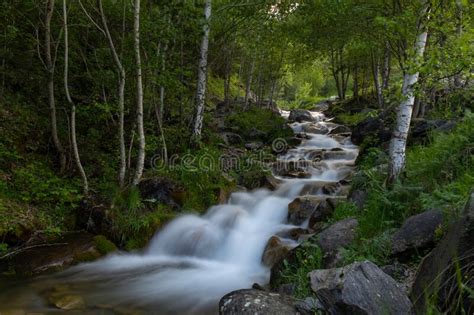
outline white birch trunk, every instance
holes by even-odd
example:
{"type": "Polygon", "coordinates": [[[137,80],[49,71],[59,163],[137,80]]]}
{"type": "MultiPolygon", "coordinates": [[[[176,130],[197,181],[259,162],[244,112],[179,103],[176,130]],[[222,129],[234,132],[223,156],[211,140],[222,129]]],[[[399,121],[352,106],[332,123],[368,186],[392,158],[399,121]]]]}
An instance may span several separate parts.
{"type": "Polygon", "coordinates": [[[48,79],[47,83],[48,91],[48,100],[50,111],[51,133],[55,147],[59,155],[60,163],[60,172],[63,173],[66,167],[66,156],[64,148],[62,145],[58,135],[57,124],[57,120],[55,100],[54,78],[55,66],[55,60],[53,61],[52,53],[51,32],[51,22],[54,12],[55,0],[47,0],[46,7],[46,12],[44,24],[45,26],[44,42],[45,56],[45,63],[47,70],[48,79]]]}
{"type": "Polygon", "coordinates": [[[138,185],[142,176],[144,168],[145,154],[145,138],[143,118],[143,95],[142,72],[141,60],[140,51],[140,0],[135,0],[134,5],[134,43],[137,83],[137,118],[138,140],[139,144],[137,162],[135,173],[133,181],[133,185],[138,185]]]}
{"type": "Polygon", "coordinates": [[[69,46],[68,25],[68,21],[67,6],[66,1],[68,0],[63,0],[63,11],[64,33],[65,48],[64,49],[64,85],[66,98],[71,107],[71,128],[70,133],[71,141],[71,145],[73,152],[74,160],[83,182],[83,190],[85,195],[87,195],[89,190],[88,181],[87,176],[81,162],[80,157],[79,151],[77,143],[76,128],[76,106],[71,98],[69,90],[68,78],[69,68],[69,46]]]}
{"type": "MultiPolygon", "coordinates": [[[[414,73],[405,73],[402,90],[402,101],[398,108],[396,125],[392,135],[390,146],[390,165],[388,181],[393,182],[398,179],[405,165],[406,153],[406,144],[415,100],[414,91],[414,86],[417,82],[419,77],[419,72],[417,71],[414,73]]],[[[415,58],[422,58],[425,50],[428,33],[426,30],[418,35],[415,45],[415,58]]]]}
{"type": "Polygon", "coordinates": [[[198,73],[198,77],[196,97],[196,112],[193,131],[192,134],[192,142],[196,143],[200,142],[202,129],[205,101],[206,88],[207,80],[207,62],[209,43],[210,24],[211,10],[211,0],[206,0],[205,5],[204,14],[205,12],[205,22],[203,28],[204,33],[202,39],[200,52],[201,52],[200,56],[198,73]]]}
{"type": "Polygon", "coordinates": [[[119,127],[120,156],[119,177],[119,183],[120,187],[123,187],[125,183],[126,167],[126,149],[125,145],[124,124],[124,112],[125,90],[125,71],[122,65],[122,63],[118,54],[116,48],[109,30],[107,20],[103,11],[102,0],[98,0],[99,8],[103,29],[103,31],[108,42],[109,48],[111,51],[114,62],[116,66],[119,78],[118,79],[118,87],[119,127]]]}

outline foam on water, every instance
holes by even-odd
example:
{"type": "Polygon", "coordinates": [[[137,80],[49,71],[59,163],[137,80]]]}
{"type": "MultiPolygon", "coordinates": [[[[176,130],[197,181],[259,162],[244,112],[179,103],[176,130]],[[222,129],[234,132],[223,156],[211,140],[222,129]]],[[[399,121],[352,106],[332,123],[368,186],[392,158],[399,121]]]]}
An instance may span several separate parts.
{"type": "MultiPolygon", "coordinates": [[[[201,216],[190,214],[181,216],[171,222],[154,236],[147,247],[140,252],[114,254],[95,262],[79,265],[57,275],[40,279],[41,286],[53,286],[59,284],[67,284],[69,292],[83,296],[88,306],[98,306],[105,305],[112,309],[135,309],[158,314],[218,314],[217,306],[220,298],[231,291],[251,287],[254,283],[265,284],[269,281],[269,268],[262,264],[262,255],[267,242],[271,236],[285,231],[293,226],[287,225],[288,205],[301,191],[304,185],[311,181],[321,181],[326,182],[337,181],[345,176],[344,165],[350,165],[358,154],[350,142],[341,143],[327,135],[308,134],[309,138],[297,148],[280,157],[281,161],[305,159],[312,150],[327,150],[337,148],[347,151],[347,155],[337,159],[323,161],[309,170],[312,177],[304,179],[281,178],[284,182],[276,192],[263,189],[250,192],[236,192],[231,195],[227,204],[214,206],[201,216]]],[[[294,131],[299,133],[305,123],[292,123],[294,131]]],[[[316,121],[322,121],[324,116],[320,113],[315,112],[311,114],[316,121]]],[[[282,111],[283,117],[288,117],[289,112],[282,111]]],[[[290,244],[297,245],[293,240],[285,240],[290,244]]]]}

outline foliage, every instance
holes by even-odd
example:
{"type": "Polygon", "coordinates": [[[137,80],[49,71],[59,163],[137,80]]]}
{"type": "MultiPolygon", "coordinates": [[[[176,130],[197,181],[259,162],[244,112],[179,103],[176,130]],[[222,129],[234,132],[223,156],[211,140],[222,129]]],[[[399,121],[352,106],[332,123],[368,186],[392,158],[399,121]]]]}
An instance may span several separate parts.
{"type": "Polygon", "coordinates": [[[296,284],[295,296],[299,298],[305,298],[312,295],[310,286],[310,282],[308,278],[308,273],[314,270],[321,268],[323,256],[321,249],[317,246],[308,241],[301,244],[301,245],[296,251],[296,263],[290,263],[284,259],[284,267],[281,273],[281,283],[289,283],[296,284]]]}

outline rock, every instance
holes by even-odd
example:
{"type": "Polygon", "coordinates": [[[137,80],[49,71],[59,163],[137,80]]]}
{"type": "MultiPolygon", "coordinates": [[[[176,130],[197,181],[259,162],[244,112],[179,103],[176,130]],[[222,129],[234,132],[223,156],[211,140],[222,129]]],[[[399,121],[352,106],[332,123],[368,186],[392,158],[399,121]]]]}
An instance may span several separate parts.
{"type": "Polygon", "coordinates": [[[266,266],[271,267],[277,262],[287,255],[288,253],[294,246],[287,242],[285,242],[277,236],[272,236],[267,243],[262,257],[262,261],[266,266]]]}
{"type": "Polygon", "coordinates": [[[451,131],[456,125],[453,121],[439,120],[415,119],[412,119],[412,126],[410,129],[410,134],[409,139],[410,143],[422,143],[426,142],[430,132],[434,130],[440,131],[447,132],[451,131]]]}
{"type": "Polygon", "coordinates": [[[303,122],[304,121],[314,121],[314,119],[310,111],[302,109],[293,109],[295,110],[291,110],[289,117],[289,121],[303,122]]]}
{"type": "Polygon", "coordinates": [[[401,315],[412,314],[412,306],[410,301],[399,284],[374,264],[368,261],[357,262],[342,268],[323,270],[316,270],[309,273],[312,289],[329,314],[361,314],[373,315],[384,314],[401,315]]]}
{"type": "Polygon", "coordinates": [[[312,214],[317,208],[322,201],[321,199],[316,196],[311,196],[300,196],[294,199],[288,206],[288,223],[295,225],[300,225],[305,221],[309,219],[312,214]]]}
{"type": "Polygon", "coordinates": [[[249,132],[248,133],[248,137],[251,139],[255,140],[259,140],[266,139],[268,135],[267,133],[255,128],[251,128],[249,132]]]}
{"type": "Polygon", "coordinates": [[[321,302],[316,298],[310,297],[308,297],[304,299],[304,300],[296,302],[295,306],[298,311],[302,314],[311,314],[311,315],[315,314],[319,314],[321,311],[325,311],[325,309],[321,302]]]}
{"type": "MultiPolygon", "coordinates": [[[[289,147],[294,147],[299,146],[304,138],[296,136],[294,137],[293,137],[285,139],[286,143],[289,147]]],[[[284,153],[282,152],[276,152],[279,153],[284,153]]]]}
{"type": "MultiPolygon", "coordinates": [[[[296,267],[298,263],[298,259],[297,252],[300,247],[298,246],[289,251],[285,256],[272,266],[271,270],[270,279],[270,288],[274,289],[278,289],[284,284],[290,285],[288,283],[284,283],[284,279],[282,278],[282,274],[285,269],[287,265],[296,265],[296,267]]],[[[290,284],[293,285],[295,284],[290,284]]]]}
{"type": "Polygon", "coordinates": [[[312,212],[310,216],[308,225],[311,229],[315,230],[319,230],[321,228],[316,226],[318,223],[322,223],[325,220],[334,212],[335,208],[333,204],[329,201],[328,200],[333,200],[331,199],[327,199],[327,200],[323,200],[317,205],[316,209],[312,212]]]}
{"type": "Polygon", "coordinates": [[[371,139],[371,145],[377,145],[388,141],[391,139],[391,135],[392,127],[393,123],[390,121],[390,117],[389,113],[383,113],[378,116],[373,118],[368,118],[359,123],[354,127],[352,131],[351,140],[354,144],[359,145],[363,143],[365,139],[371,139]]]}
{"type": "Polygon", "coordinates": [[[368,195],[366,191],[361,189],[356,189],[352,191],[351,191],[349,195],[349,200],[353,202],[357,207],[360,211],[361,210],[364,208],[368,195]]]}
{"type": "Polygon", "coordinates": [[[275,190],[281,185],[282,181],[276,178],[272,175],[266,175],[261,182],[261,187],[266,188],[273,191],[274,190],[275,190]]]}
{"type": "Polygon", "coordinates": [[[165,204],[174,208],[178,208],[184,203],[185,195],[183,188],[173,181],[168,178],[162,177],[154,177],[152,178],[144,179],[139,183],[138,187],[142,200],[147,202],[165,204]]]}
{"type": "Polygon", "coordinates": [[[392,238],[392,255],[400,256],[415,251],[419,251],[434,245],[435,242],[436,230],[441,227],[443,220],[443,214],[440,210],[434,209],[423,212],[423,213],[409,217],[403,224],[401,228],[395,232],[392,238]]]}
{"type": "Polygon", "coordinates": [[[329,132],[330,135],[343,134],[350,133],[351,131],[351,129],[343,125],[339,125],[335,127],[329,132]]]}
{"type": "Polygon", "coordinates": [[[110,235],[113,228],[113,223],[108,214],[110,207],[109,203],[103,200],[95,195],[91,195],[87,198],[82,199],[78,206],[75,210],[76,224],[76,228],[79,230],[84,230],[94,234],[103,234],[110,235]]]}
{"type": "Polygon", "coordinates": [[[54,297],[50,297],[50,303],[56,307],[63,310],[81,310],[85,308],[85,304],[84,300],[81,296],[77,295],[65,295],[67,296],[54,297]]]}
{"type": "Polygon", "coordinates": [[[100,258],[101,256],[117,249],[115,245],[102,236],[95,237],[90,234],[79,232],[77,233],[69,233],[56,238],[46,243],[30,244],[31,248],[23,251],[16,255],[12,260],[13,265],[17,274],[27,276],[59,271],[81,262],[90,261],[100,258]]]}
{"type": "Polygon", "coordinates": [[[222,132],[224,133],[220,133],[220,136],[226,145],[230,146],[233,145],[240,145],[244,142],[243,141],[242,137],[238,134],[231,132],[222,132]]]}
{"type": "Polygon", "coordinates": [[[329,100],[323,100],[314,105],[314,110],[317,111],[322,112],[328,110],[329,106],[331,105],[331,101],[329,100]]]}
{"type": "Polygon", "coordinates": [[[224,315],[253,315],[257,314],[261,315],[292,314],[301,314],[296,308],[297,300],[289,296],[252,289],[244,289],[240,290],[234,291],[224,296],[219,303],[219,314],[224,315]]]}
{"type": "Polygon", "coordinates": [[[339,248],[344,247],[350,244],[355,238],[356,234],[356,230],[358,226],[358,221],[354,218],[349,218],[342,220],[335,223],[330,226],[317,235],[317,243],[321,250],[326,253],[335,251],[339,248]]]}
{"type": "Polygon", "coordinates": [[[413,283],[416,272],[416,267],[414,267],[402,264],[394,260],[393,264],[381,267],[382,271],[393,278],[400,283],[405,292],[408,294],[413,283]]]}
{"type": "Polygon", "coordinates": [[[291,239],[296,241],[300,240],[300,239],[302,236],[311,234],[309,230],[298,227],[294,227],[296,228],[289,228],[289,229],[278,232],[276,235],[283,238],[291,239]]]}
{"type": "Polygon", "coordinates": [[[472,193],[468,202],[460,218],[453,223],[449,228],[442,239],[429,255],[424,258],[420,265],[412,288],[411,295],[417,313],[425,313],[427,309],[426,302],[436,300],[441,313],[452,314],[474,314],[474,297],[465,288],[474,288],[474,282],[474,241],[474,193],[472,193]]]}
{"type": "Polygon", "coordinates": [[[310,124],[305,124],[303,127],[303,131],[307,133],[315,134],[319,134],[324,135],[329,133],[329,128],[322,124],[314,123],[308,123],[310,124]]]}
{"type": "Polygon", "coordinates": [[[262,142],[250,142],[245,144],[244,147],[249,150],[254,151],[261,149],[264,145],[262,142]]]}
{"type": "Polygon", "coordinates": [[[320,248],[324,254],[323,259],[323,265],[326,267],[334,267],[341,259],[341,249],[351,244],[356,236],[356,230],[358,226],[358,221],[354,218],[347,218],[333,224],[314,237],[316,239],[316,243],[320,248]]]}

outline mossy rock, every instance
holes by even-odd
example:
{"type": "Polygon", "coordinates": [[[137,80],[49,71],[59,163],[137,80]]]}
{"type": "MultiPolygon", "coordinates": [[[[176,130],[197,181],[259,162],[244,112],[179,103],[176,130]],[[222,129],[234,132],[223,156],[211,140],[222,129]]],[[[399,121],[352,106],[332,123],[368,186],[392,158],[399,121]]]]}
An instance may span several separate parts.
{"type": "Polygon", "coordinates": [[[100,254],[104,255],[108,254],[117,250],[117,248],[115,244],[102,235],[98,235],[93,238],[94,244],[96,248],[99,252],[100,254]]]}

